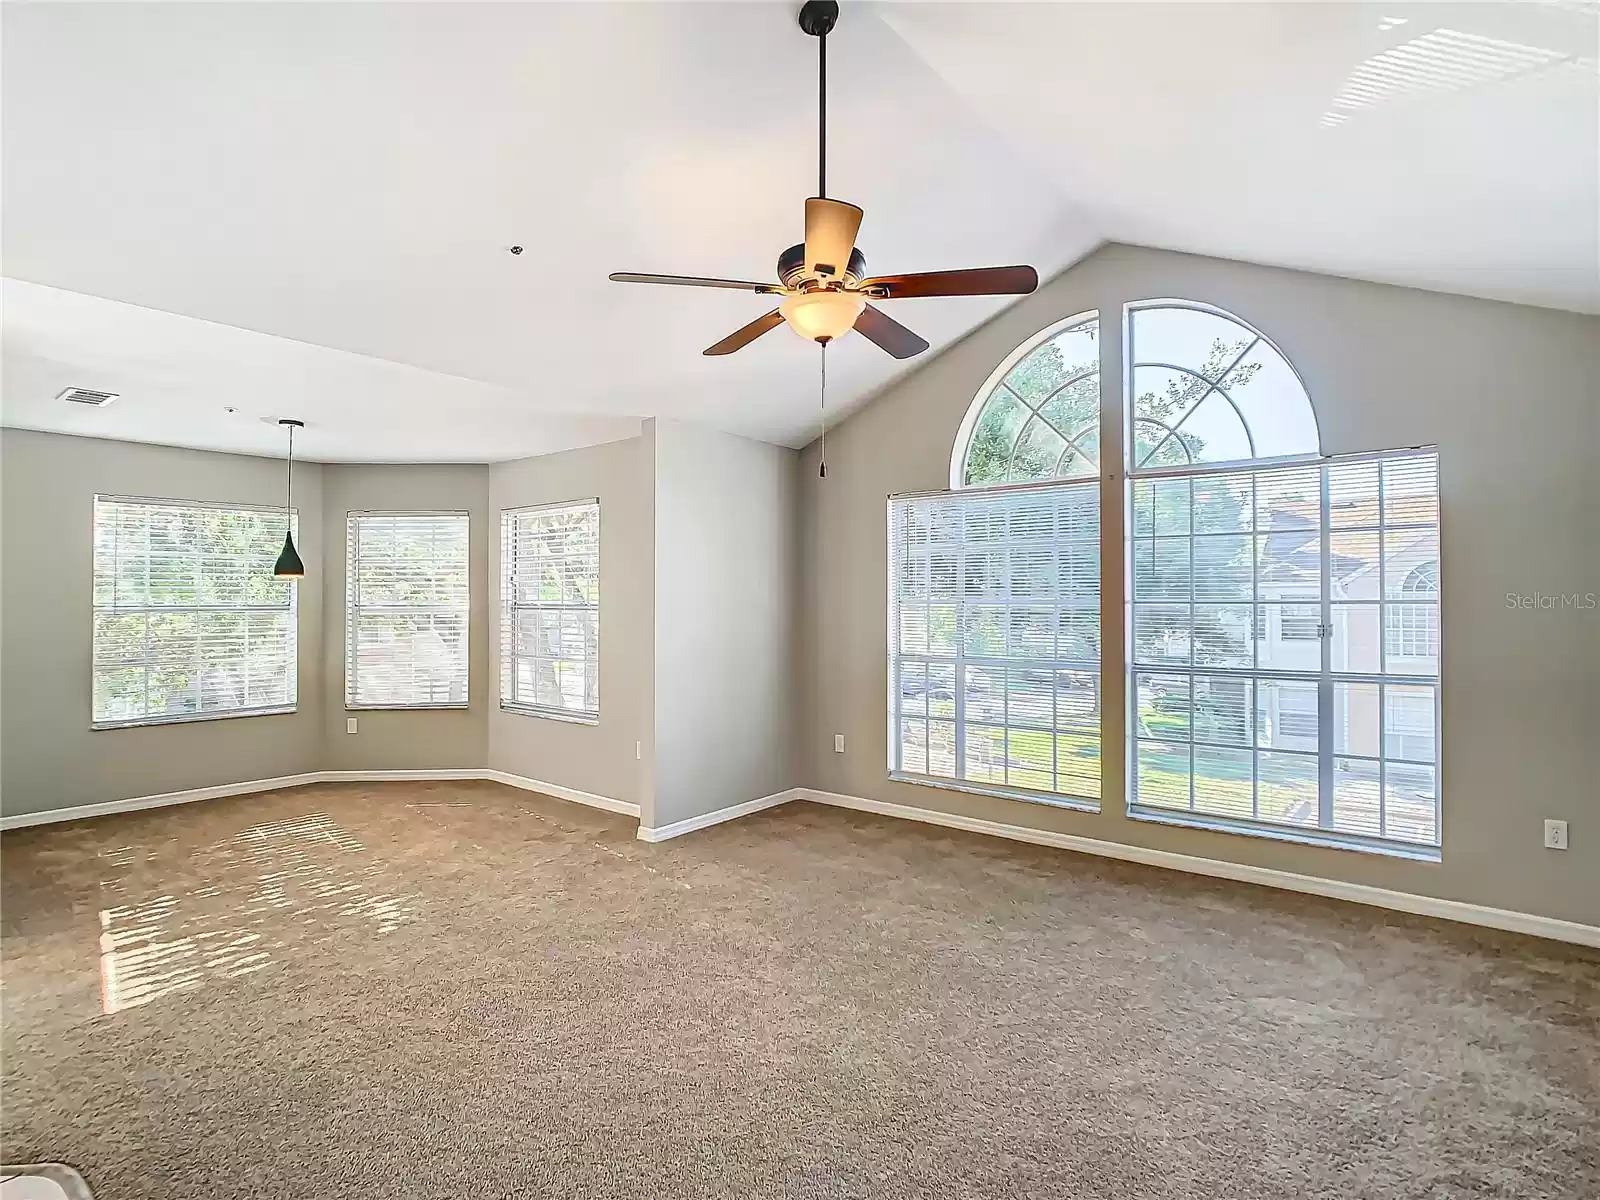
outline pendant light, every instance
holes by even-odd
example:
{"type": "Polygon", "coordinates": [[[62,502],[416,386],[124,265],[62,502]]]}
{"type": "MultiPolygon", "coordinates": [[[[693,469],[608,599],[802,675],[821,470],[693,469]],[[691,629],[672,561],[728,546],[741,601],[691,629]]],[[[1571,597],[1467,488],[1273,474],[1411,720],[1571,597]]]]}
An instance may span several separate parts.
{"type": "Polygon", "coordinates": [[[286,529],[283,548],[275,563],[273,573],[277,578],[303,579],[305,573],[304,565],[294,545],[292,538],[292,473],[294,428],[304,428],[304,422],[296,419],[282,419],[277,423],[288,428],[287,486],[285,515],[286,529]]]}

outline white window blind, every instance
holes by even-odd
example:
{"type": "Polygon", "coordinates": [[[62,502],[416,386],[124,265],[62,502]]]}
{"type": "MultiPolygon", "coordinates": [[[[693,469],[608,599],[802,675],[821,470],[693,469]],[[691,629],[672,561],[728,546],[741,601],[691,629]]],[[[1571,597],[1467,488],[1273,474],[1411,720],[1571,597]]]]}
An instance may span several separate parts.
{"type": "Polygon", "coordinates": [[[599,561],[600,509],[598,499],[505,511],[502,515],[501,707],[506,710],[595,723],[599,716],[599,561]]]}
{"type": "Polygon", "coordinates": [[[889,768],[895,778],[998,792],[1020,798],[1096,806],[1100,796],[1100,609],[1099,482],[1089,481],[890,498],[889,507],[890,673],[889,768]]]}
{"type": "Polygon", "coordinates": [[[1130,812],[1246,826],[1289,827],[1335,842],[1438,846],[1438,475],[1433,452],[1402,452],[1300,465],[1176,473],[1132,480],[1132,684],[1130,691],[1133,774],[1130,812]]]}
{"type": "Polygon", "coordinates": [[[352,512],[347,515],[346,582],[345,707],[353,709],[465,708],[469,698],[469,515],[463,512],[352,512]]]}
{"type": "Polygon", "coordinates": [[[187,502],[96,496],[94,502],[94,551],[91,725],[96,729],[212,718],[294,712],[296,701],[296,586],[271,574],[285,533],[283,510],[187,502]]]}

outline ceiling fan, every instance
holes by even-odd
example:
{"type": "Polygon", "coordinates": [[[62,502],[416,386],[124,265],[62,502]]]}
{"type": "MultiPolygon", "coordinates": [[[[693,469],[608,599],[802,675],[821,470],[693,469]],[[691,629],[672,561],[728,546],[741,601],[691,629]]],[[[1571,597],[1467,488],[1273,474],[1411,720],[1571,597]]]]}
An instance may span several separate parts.
{"type": "Polygon", "coordinates": [[[800,335],[825,345],[853,328],[898,360],[926,351],[930,343],[874,306],[871,301],[918,297],[1028,294],[1037,288],[1038,275],[1032,266],[1007,266],[872,277],[866,275],[866,257],[854,243],[865,212],[858,206],[826,196],[826,39],[839,17],[836,0],[807,0],[797,18],[802,31],[819,39],[819,194],[805,201],[805,241],[782,252],[777,263],[778,284],[715,278],[618,272],[610,275],[611,281],[742,290],[784,298],[777,307],[704,350],[706,356],[721,356],[735,352],[786,321],[800,335]]]}

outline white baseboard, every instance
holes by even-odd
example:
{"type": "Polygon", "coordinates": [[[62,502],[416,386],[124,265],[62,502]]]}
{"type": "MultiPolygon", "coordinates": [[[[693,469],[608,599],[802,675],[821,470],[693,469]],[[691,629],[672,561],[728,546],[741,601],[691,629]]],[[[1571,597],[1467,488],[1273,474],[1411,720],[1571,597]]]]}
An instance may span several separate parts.
{"type": "Polygon", "coordinates": [[[377,782],[419,780],[478,780],[486,777],[486,770],[479,768],[450,768],[444,769],[334,770],[316,772],[315,782],[377,782]]]}
{"type": "Polygon", "coordinates": [[[214,786],[45,811],[0,816],[0,831],[144,810],[204,800],[330,782],[385,782],[415,780],[486,780],[637,818],[640,808],[634,804],[546,782],[481,768],[451,768],[445,769],[315,771],[288,776],[214,786]]]}
{"type": "Polygon", "coordinates": [[[638,839],[647,842],[660,842],[728,821],[733,820],[801,798],[803,794],[801,789],[790,789],[696,816],[664,826],[654,827],[640,827],[637,834],[638,839]]]}
{"type": "Polygon", "coordinates": [[[638,818],[641,812],[638,804],[551,783],[496,770],[484,770],[474,773],[471,777],[493,781],[509,786],[542,794],[607,811],[638,818]]]}
{"type": "MultiPolygon", "coordinates": [[[[798,799],[1179,871],[1249,883],[1600,948],[1600,927],[1513,911],[1061,833],[808,788],[795,788],[659,827],[640,827],[637,837],[645,842],[660,842],[798,799]]],[[[638,819],[639,805],[495,769],[454,769],[367,771],[318,771],[45,811],[0,816],[0,831],[328,782],[375,782],[409,780],[487,780],[638,819]]]]}
{"type": "Polygon", "coordinates": [[[113,814],[144,810],[204,800],[294,787],[323,781],[324,772],[310,772],[287,776],[241,782],[65,808],[0,816],[0,831],[45,824],[78,820],[113,814]]]}
{"type": "Polygon", "coordinates": [[[860,797],[803,788],[794,790],[797,798],[835,806],[1180,871],[1355,902],[1362,904],[1600,948],[1600,927],[1592,925],[1270,869],[1031,828],[860,797]]]}

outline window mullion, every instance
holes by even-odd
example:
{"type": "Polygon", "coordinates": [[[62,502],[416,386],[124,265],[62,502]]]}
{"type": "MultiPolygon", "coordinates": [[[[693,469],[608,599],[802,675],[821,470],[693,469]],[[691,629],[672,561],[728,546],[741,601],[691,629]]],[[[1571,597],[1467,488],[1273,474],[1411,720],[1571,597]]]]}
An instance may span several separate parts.
{"type": "MultiPolygon", "coordinates": [[[[1050,739],[1051,755],[1051,773],[1052,789],[1059,792],[1061,788],[1059,753],[1059,679],[1057,671],[1053,668],[1048,672],[1051,701],[1050,739]]],[[[1054,564],[1057,580],[1056,603],[1053,607],[1052,651],[1056,661],[1060,661],[1062,656],[1060,643],[1062,615],[1061,596],[1066,590],[1061,581],[1058,561],[1054,564]]],[[[1099,672],[1099,664],[1095,664],[1095,671],[1099,672]]]]}
{"type": "Polygon", "coordinates": [[[1194,494],[1193,479],[1185,480],[1188,535],[1187,543],[1189,596],[1188,611],[1188,688],[1189,692],[1188,765],[1188,807],[1192,812],[1196,806],[1195,772],[1196,766],[1196,677],[1195,644],[1196,612],[1194,514],[1194,494]]]}
{"type": "Polygon", "coordinates": [[[1334,687],[1332,679],[1332,605],[1331,497],[1330,468],[1324,464],[1319,470],[1319,656],[1320,669],[1317,686],[1318,738],[1318,826],[1324,830],[1332,830],[1334,826],[1334,687]]]}
{"type": "Polygon", "coordinates": [[[1247,684],[1248,706],[1246,716],[1250,747],[1252,819],[1260,819],[1260,732],[1258,726],[1260,702],[1260,642],[1257,638],[1257,615],[1260,610],[1260,549],[1263,543],[1257,528],[1257,476],[1253,473],[1249,477],[1249,518],[1246,524],[1250,532],[1249,543],[1251,566],[1251,603],[1249,619],[1249,636],[1251,643],[1252,680],[1247,684]]]}
{"type": "Polygon", "coordinates": [[[953,778],[965,780],[966,710],[966,650],[970,624],[966,593],[966,513],[960,513],[961,527],[955,558],[956,577],[954,581],[956,598],[955,661],[955,676],[953,689],[955,712],[953,778]]]}
{"type": "MultiPolygon", "coordinates": [[[[896,584],[890,588],[890,614],[891,666],[889,683],[891,694],[891,726],[889,732],[889,758],[891,771],[901,770],[903,762],[903,736],[904,724],[902,717],[904,665],[901,650],[902,603],[898,584],[903,581],[910,556],[903,514],[896,514],[891,518],[890,539],[891,548],[890,567],[896,584]]],[[[927,679],[927,664],[923,662],[923,689],[924,723],[926,727],[930,688],[927,679]]],[[[924,729],[924,769],[927,770],[927,733],[924,729]]],[[[924,617],[924,652],[927,648],[928,620],[924,617]]]]}

